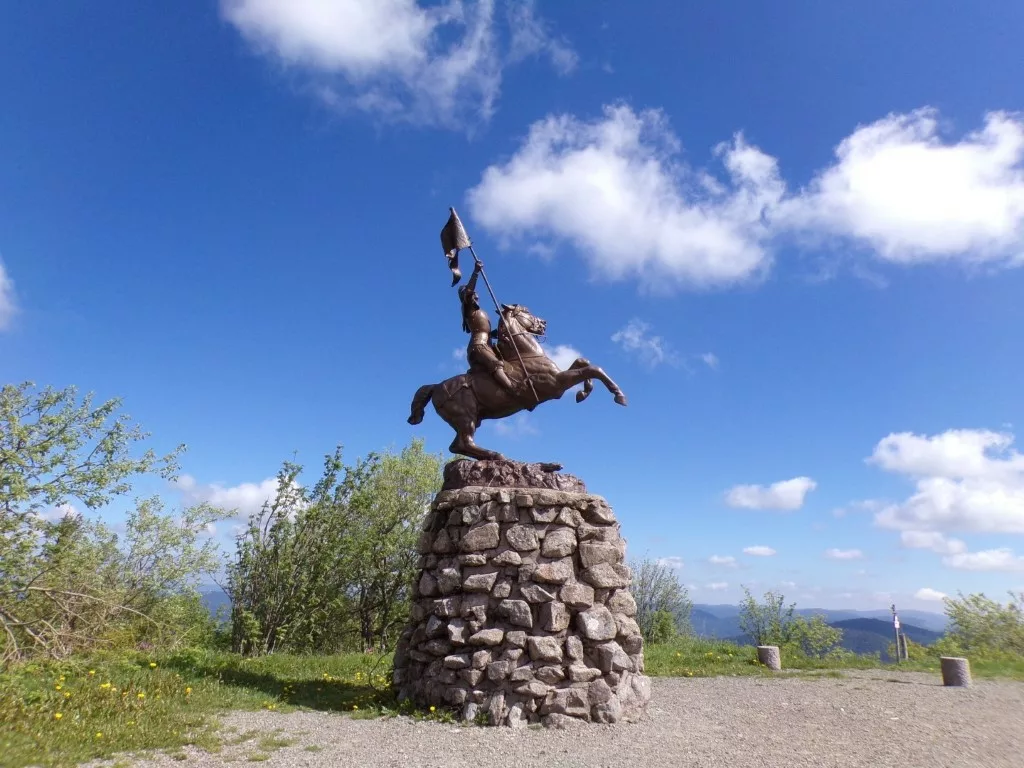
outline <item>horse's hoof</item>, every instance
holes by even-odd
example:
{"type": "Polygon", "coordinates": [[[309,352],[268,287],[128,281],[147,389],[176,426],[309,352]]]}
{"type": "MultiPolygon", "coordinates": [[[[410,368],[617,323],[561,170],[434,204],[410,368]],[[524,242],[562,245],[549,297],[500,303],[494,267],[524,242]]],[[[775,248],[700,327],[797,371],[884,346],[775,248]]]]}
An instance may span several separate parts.
{"type": "Polygon", "coordinates": [[[620,393],[620,394],[616,395],[614,399],[614,403],[624,406],[628,405],[626,395],[620,393]]]}
{"type": "Polygon", "coordinates": [[[583,402],[588,396],[583,390],[576,392],[575,397],[575,402],[579,403],[583,402]]]}

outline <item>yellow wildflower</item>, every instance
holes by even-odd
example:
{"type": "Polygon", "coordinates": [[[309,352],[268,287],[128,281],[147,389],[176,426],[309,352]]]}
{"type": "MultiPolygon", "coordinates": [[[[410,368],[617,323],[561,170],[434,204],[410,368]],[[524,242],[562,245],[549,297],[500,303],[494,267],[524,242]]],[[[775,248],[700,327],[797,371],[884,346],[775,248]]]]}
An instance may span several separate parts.
{"type": "Polygon", "coordinates": [[[110,689],[112,684],[109,682],[108,682],[101,684],[99,687],[102,689],[110,689]]]}
{"type": "Polygon", "coordinates": [[[70,692],[66,692],[65,691],[64,696],[65,699],[70,698],[72,694],[70,692]]]}
{"type": "Polygon", "coordinates": [[[143,692],[141,692],[137,694],[137,698],[140,699],[140,700],[145,698],[145,693],[143,692]]]}
{"type": "Polygon", "coordinates": [[[358,710],[358,705],[354,704],[352,708],[354,710],[358,710]]]}
{"type": "Polygon", "coordinates": [[[192,688],[190,687],[186,687],[185,689],[185,693],[186,695],[190,695],[192,691],[192,688]]]}
{"type": "Polygon", "coordinates": [[[89,670],[88,673],[89,676],[94,676],[95,674],[95,670],[89,670]]]}
{"type": "Polygon", "coordinates": [[[127,721],[126,725],[130,726],[134,726],[136,722],[132,721],[127,721]]]}
{"type": "Polygon", "coordinates": [[[59,720],[61,719],[63,715],[59,712],[58,712],[54,714],[54,719],[59,720]]]}
{"type": "Polygon", "coordinates": [[[55,685],[55,690],[61,690],[62,686],[60,684],[56,684],[58,685],[55,685]]]}
{"type": "Polygon", "coordinates": [[[97,732],[94,737],[98,739],[103,737],[103,733],[101,732],[97,732]]]}
{"type": "Polygon", "coordinates": [[[150,668],[155,668],[157,667],[157,663],[155,662],[150,662],[149,665],[150,668]]]}
{"type": "Polygon", "coordinates": [[[436,707],[432,705],[429,709],[430,712],[435,712],[436,707]]]}

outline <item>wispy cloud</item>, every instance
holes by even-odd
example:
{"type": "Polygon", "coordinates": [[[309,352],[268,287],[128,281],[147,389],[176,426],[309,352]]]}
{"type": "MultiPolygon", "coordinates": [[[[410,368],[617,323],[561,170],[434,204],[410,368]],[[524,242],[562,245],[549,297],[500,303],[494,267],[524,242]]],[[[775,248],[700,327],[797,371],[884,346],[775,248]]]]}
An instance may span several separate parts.
{"type": "Polygon", "coordinates": [[[716,566],[727,567],[737,567],[736,558],[732,556],[727,556],[713,555],[707,559],[709,563],[716,566]]]}
{"type": "Polygon", "coordinates": [[[657,560],[657,564],[673,569],[678,570],[684,568],[684,562],[682,558],[677,556],[673,556],[669,557],[664,557],[657,560]]]}
{"type": "Polygon", "coordinates": [[[546,355],[556,363],[560,370],[565,370],[578,358],[582,356],[580,352],[574,346],[563,344],[550,346],[542,345],[546,355]]]}
{"type": "Polygon", "coordinates": [[[493,422],[493,427],[496,433],[502,436],[512,438],[519,438],[535,436],[540,434],[539,430],[529,416],[521,413],[511,418],[499,420],[493,422]]]}
{"type": "Polygon", "coordinates": [[[799,477],[774,483],[769,486],[755,485],[738,485],[727,491],[725,498],[727,505],[737,508],[782,510],[789,511],[801,508],[808,493],[817,487],[816,482],[809,477],[799,477]]]}
{"type": "Polygon", "coordinates": [[[919,600],[941,602],[948,596],[945,593],[926,587],[918,590],[914,595],[915,598],[919,600]]]}
{"type": "Polygon", "coordinates": [[[864,556],[861,550],[857,549],[849,549],[845,550],[836,548],[830,548],[823,553],[825,557],[833,560],[848,561],[862,559],[864,556]]]}
{"type": "Polygon", "coordinates": [[[646,366],[653,368],[664,363],[671,363],[675,361],[675,354],[670,345],[660,336],[652,334],[650,324],[634,318],[611,336],[611,340],[618,345],[625,351],[634,355],[646,366]]]}
{"type": "Polygon", "coordinates": [[[766,557],[776,555],[776,550],[770,547],[757,545],[759,546],[751,546],[743,549],[744,554],[753,556],[766,557]]]}
{"type": "Polygon", "coordinates": [[[717,370],[720,364],[720,359],[713,353],[707,352],[700,355],[701,360],[710,368],[713,370],[717,370]]]}
{"type": "Polygon", "coordinates": [[[706,584],[706,588],[713,591],[722,591],[728,589],[729,585],[729,582],[713,582],[706,584]]]}
{"type": "Polygon", "coordinates": [[[4,331],[10,327],[13,318],[17,312],[18,308],[15,297],[14,283],[9,276],[5,268],[4,264],[0,261],[0,331],[4,331]]]}
{"type": "Polygon", "coordinates": [[[496,0],[447,0],[441,3],[421,3],[416,0],[220,0],[222,16],[253,46],[254,50],[300,72],[308,78],[309,90],[328,106],[372,114],[379,119],[456,127],[491,118],[499,95],[503,72],[508,65],[534,55],[547,57],[561,74],[575,67],[575,54],[565,40],[553,38],[546,23],[536,15],[533,0],[509,0],[507,18],[496,14],[496,0]]]}

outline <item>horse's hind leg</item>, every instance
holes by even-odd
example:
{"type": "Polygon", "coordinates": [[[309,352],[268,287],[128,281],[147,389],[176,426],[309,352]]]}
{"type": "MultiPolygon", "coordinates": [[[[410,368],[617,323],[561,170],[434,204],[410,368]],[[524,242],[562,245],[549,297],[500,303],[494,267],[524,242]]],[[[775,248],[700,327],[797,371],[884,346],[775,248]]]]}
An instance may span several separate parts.
{"type": "Polygon", "coordinates": [[[505,458],[500,454],[476,445],[474,438],[477,427],[476,409],[471,405],[470,400],[475,406],[475,399],[465,388],[456,396],[449,399],[438,405],[437,399],[434,400],[435,408],[440,416],[455,430],[456,436],[448,448],[452,453],[459,454],[482,460],[499,460],[505,458]]]}
{"type": "Polygon", "coordinates": [[[476,445],[474,438],[476,427],[471,421],[467,423],[461,423],[456,426],[456,436],[448,449],[453,453],[465,455],[474,458],[484,460],[500,460],[504,458],[501,454],[476,445]]]}

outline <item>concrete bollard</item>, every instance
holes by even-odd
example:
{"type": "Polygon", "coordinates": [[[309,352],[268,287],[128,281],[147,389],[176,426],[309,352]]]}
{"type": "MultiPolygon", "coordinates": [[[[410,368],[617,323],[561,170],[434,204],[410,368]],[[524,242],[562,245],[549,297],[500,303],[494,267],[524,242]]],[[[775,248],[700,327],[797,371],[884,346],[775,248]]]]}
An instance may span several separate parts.
{"type": "Polygon", "coordinates": [[[757,653],[759,661],[773,671],[777,671],[781,670],[781,656],[779,647],[775,646],[757,646],[757,653]]]}
{"type": "Polygon", "coordinates": [[[969,663],[968,659],[959,657],[940,657],[941,670],[944,686],[949,686],[968,687],[972,685],[972,681],[969,663]]]}

